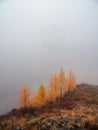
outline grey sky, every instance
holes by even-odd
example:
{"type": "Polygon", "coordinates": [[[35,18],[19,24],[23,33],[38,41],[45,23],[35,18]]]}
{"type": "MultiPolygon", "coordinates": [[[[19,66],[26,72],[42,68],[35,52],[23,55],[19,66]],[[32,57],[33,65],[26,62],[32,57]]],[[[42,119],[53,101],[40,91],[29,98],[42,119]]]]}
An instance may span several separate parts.
{"type": "Polygon", "coordinates": [[[94,84],[98,84],[98,59],[98,4],[98,0],[0,0],[0,113],[8,111],[11,108],[16,106],[17,95],[21,87],[25,85],[33,91],[36,91],[40,83],[48,84],[48,80],[52,73],[59,71],[61,66],[67,71],[71,68],[76,75],[77,79],[77,83],[81,83],[84,82],[94,84]]]}

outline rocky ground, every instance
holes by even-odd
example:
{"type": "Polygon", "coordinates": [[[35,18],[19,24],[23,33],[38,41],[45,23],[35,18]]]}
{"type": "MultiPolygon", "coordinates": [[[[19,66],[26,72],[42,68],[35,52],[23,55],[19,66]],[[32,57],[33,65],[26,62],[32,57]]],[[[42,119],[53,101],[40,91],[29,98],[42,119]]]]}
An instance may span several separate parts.
{"type": "Polygon", "coordinates": [[[60,104],[58,104],[57,100],[54,104],[50,103],[48,107],[47,105],[42,108],[38,109],[34,109],[32,108],[31,110],[27,111],[19,109],[18,110],[14,109],[10,112],[7,114],[0,117],[0,130],[98,130],[98,86],[95,86],[86,84],[82,84],[77,86],[77,90],[75,92],[68,94],[64,95],[60,104]],[[60,107],[58,107],[58,106],[60,105],[60,107]]]}

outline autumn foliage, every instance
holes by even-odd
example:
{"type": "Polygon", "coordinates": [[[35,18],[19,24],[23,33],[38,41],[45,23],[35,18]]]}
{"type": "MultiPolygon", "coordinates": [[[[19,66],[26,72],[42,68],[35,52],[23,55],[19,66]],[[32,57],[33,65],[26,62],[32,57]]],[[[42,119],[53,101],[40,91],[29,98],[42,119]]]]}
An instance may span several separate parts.
{"type": "Polygon", "coordinates": [[[44,86],[41,84],[39,87],[38,91],[35,95],[33,99],[34,99],[34,104],[33,105],[37,106],[41,106],[45,104],[46,98],[46,94],[44,86]]]}
{"type": "Polygon", "coordinates": [[[75,76],[70,69],[69,76],[67,76],[66,77],[65,72],[62,68],[61,71],[58,73],[53,75],[49,81],[47,88],[46,86],[45,88],[43,84],[40,85],[38,90],[35,94],[31,94],[28,89],[27,87],[23,87],[20,92],[20,94],[18,100],[19,103],[21,107],[39,106],[38,107],[42,106],[48,102],[56,102],[54,101],[58,98],[60,98],[65,94],[69,92],[71,92],[75,90],[76,88],[76,81],[75,76]]]}
{"type": "Polygon", "coordinates": [[[29,107],[30,103],[30,94],[29,90],[25,87],[23,87],[20,92],[19,99],[18,98],[19,104],[23,107],[29,107]]]}

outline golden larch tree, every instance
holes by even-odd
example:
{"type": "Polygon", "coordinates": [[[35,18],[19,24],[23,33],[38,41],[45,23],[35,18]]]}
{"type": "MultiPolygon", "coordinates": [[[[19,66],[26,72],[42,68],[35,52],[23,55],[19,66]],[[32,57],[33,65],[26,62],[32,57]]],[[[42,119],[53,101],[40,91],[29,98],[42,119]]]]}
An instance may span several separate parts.
{"type": "Polygon", "coordinates": [[[48,88],[47,91],[47,100],[50,101],[55,101],[56,97],[60,96],[59,95],[59,78],[58,74],[54,74],[56,75],[53,75],[49,82],[48,88]]]}
{"type": "Polygon", "coordinates": [[[62,68],[61,71],[59,73],[59,80],[60,84],[59,82],[60,86],[60,91],[59,89],[60,93],[59,91],[60,94],[60,97],[62,97],[62,95],[66,93],[68,91],[69,81],[65,74],[65,72],[62,68]]]}
{"type": "Polygon", "coordinates": [[[25,87],[23,87],[20,92],[19,96],[18,101],[20,105],[20,106],[25,107],[29,107],[30,105],[30,94],[29,90],[25,87]]]}
{"type": "Polygon", "coordinates": [[[44,86],[41,84],[39,87],[38,91],[35,95],[34,98],[34,102],[35,106],[41,106],[45,104],[46,100],[46,92],[44,86]]]}

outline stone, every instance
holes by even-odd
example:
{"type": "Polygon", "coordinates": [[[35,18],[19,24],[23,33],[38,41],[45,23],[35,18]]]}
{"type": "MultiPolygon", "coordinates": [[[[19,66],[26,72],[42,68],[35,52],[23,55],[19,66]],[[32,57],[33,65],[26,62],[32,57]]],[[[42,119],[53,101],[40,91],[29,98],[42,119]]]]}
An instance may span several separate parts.
{"type": "Polygon", "coordinates": [[[82,118],[78,117],[75,119],[75,123],[81,123],[82,122],[82,118]]]}

